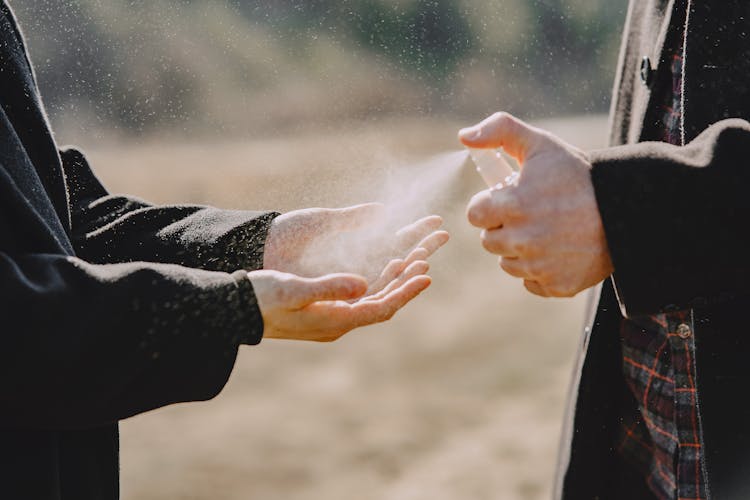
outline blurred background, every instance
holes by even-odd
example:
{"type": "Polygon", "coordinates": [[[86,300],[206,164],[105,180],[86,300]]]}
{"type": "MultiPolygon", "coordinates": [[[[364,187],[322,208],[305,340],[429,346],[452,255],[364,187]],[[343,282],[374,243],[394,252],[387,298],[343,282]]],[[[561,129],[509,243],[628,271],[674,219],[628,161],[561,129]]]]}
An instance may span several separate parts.
{"type": "MultiPolygon", "coordinates": [[[[627,0],[10,0],[26,35],[45,102],[59,142],[82,145],[107,187],[161,203],[188,202],[235,208],[288,210],[308,206],[337,206],[371,200],[385,180],[441,153],[459,149],[455,132],[497,110],[507,110],[547,128],[584,149],[606,146],[608,105],[627,0]]],[[[435,193],[429,208],[443,215],[454,239],[432,262],[435,285],[390,323],[358,331],[329,346],[268,341],[242,349],[228,387],[213,402],[164,408],[126,421],[122,426],[122,487],[124,500],[305,499],[539,499],[550,495],[567,387],[580,340],[585,295],[571,300],[542,300],[527,295],[520,283],[501,274],[495,259],[481,250],[476,232],[464,222],[463,209],[470,196],[484,186],[468,166],[435,193]]]]}

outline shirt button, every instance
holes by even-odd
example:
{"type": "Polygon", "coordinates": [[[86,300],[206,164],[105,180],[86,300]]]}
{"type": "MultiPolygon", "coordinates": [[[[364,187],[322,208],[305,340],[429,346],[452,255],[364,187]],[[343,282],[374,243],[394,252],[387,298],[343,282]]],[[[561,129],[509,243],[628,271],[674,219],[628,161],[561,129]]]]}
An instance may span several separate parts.
{"type": "Polygon", "coordinates": [[[653,70],[650,58],[646,56],[642,59],[640,71],[641,82],[647,86],[650,86],[652,82],[654,70],[653,70]]]}
{"type": "Polygon", "coordinates": [[[692,335],[692,330],[690,326],[684,323],[681,324],[677,326],[677,335],[682,339],[689,339],[692,335]]]}

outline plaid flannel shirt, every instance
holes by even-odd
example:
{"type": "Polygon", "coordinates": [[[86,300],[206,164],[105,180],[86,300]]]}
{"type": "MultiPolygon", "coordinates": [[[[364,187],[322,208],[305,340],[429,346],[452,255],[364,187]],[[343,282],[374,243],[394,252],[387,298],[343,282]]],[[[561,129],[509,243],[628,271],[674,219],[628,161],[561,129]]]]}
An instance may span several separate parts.
{"type": "MultiPolygon", "coordinates": [[[[620,333],[622,341],[623,371],[628,387],[638,403],[638,410],[632,415],[623,415],[619,446],[619,450],[626,460],[639,470],[649,488],[659,500],[706,500],[706,487],[702,464],[703,449],[700,434],[695,370],[695,341],[692,331],[692,318],[689,310],[634,319],[623,319],[620,333]]],[[[663,94],[659,128],[662,133],[661,140],[676,145],[682,145],[682,82],[684,54],[684,33],[683,24],[676,24],[667,42],[671,59],[671,78],[658,82],[655,91],[663,94]]],[[[678,4],[681,16],[684,21],[686,8],[678,4]]]]}

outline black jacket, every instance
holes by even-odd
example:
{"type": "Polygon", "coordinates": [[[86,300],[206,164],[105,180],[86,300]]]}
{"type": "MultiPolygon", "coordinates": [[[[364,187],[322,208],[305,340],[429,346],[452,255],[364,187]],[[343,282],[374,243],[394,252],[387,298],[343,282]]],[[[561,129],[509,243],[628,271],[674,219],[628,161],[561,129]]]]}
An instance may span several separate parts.
{"type": "Polygon", "coordinates": [[[82,154],[73,149],[60,152],[48,127],[31,68],[15,21],[5,1],[0,6],[0,498],[16,500],[110,500],[118,497],[118,420],[171,403],[210,399],[222,389],[232,369],[239,344],[257,344],[262,336],[262,321],[246,271],[261,267],[266,230],[275,214],[229,211],[193,206],[156,207],[134,198],[110,195],[95,178],[82,154]]]}
{"type": "Polygon", "coordinates": [[[592,177],[615,269],[614,277],[603,285],[597,308],[585,330],[563,440],[557,496],[570,500],[618,499],[619,458],[614,445],[623,404],[636,406],[623,382],[619,327],[622,315],[635,316],[673,310],[692,310],[695,339],[698,400],[710,499],[750,499],[750,403],[745,393],[750,383],[750,330],[747,319],[750,308],[750,257],[746,246],[750,236],[750,124],[743,120],[750,119],[750,2],[743,0],[693,0],[689,2],[684,73],[683,110],[685,147],[643,141],[656,135],[657,95],[652,95],[648,73],[671,70],[662,49],[675,5],[675,0],[631,0],[613,103],[612,148],[592,153],[592,177]]]}

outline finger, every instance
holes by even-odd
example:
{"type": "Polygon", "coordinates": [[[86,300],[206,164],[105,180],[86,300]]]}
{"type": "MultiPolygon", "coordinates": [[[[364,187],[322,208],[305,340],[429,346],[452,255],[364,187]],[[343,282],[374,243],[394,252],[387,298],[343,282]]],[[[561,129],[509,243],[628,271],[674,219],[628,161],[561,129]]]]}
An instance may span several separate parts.
{"type": "Polygon", "coordinates": [[[518,257],[512,251],[512,242],[510,238],[509,233],[506,229],[502,228],[501,229],[487,230],[483,230],[481,233],[480,238],[483,248],[488,252],[505,257],[518,257]]]}
{"type": "Polygon", "coordinates": [[[518,257],[531,257],[528,245],[522,242],[518,237],[519,231],[512,227],[504,227],[500,229],[486,230],[482,231],[480,237],[482,245],[488,252],[505,257],[517,258],[518,257]]]}
{"type": "Polygon", "coordinates": [[[384,268],[380,275],[370,286],[366,295],[371,295],[377,293],[382,290],[405,270],[408,265],[405,260],[398,259],[394,259],[384,268]]]}
{"type": "Polygon", "coordinates": [[[430,255],[429,251],[427,249],[420,247],[416,247],[404,260],[405,264],[407,267],[413,263],[413,262],[426,260],[430,255]]]}
{"type": "Polygon", "coordinates": [[[525,266],[523,266],[518,258],[510,257],[501,257],[499,260],[501,268],[508,274],[516,278],[528,279],[532,278],[526,272],[525,266]]]}
{"type": "Polygon", "coordinates": [[[554,142],[547,132],[532,126],[507,113],[500,112],[494,114],[476,125],[463,129],[459,133],[459,138],[464,145],[474,148],[502,148],[521,164],[529,158],[551,146],[554,142]]]}
{"type": "MultiPolygon", "coordinates": [[[[440,248],[448,242],[450,238],[450,234],[445,231],[436,231],[422,240],[414,251],[415,252],[421,249],[425,251],[426,255],[420,253],[420,258],[415,260],[425,260],[436,252],[440,248]]],[[[407,262],[409,262],[409,258],[407,257],[407,262]]]]}
{"type": "Polygon", "coordinates": [[[549,295],[539,283],[535,281],[531,280],[525,280],[524,283],[525,288],[531,293],[538,296],[544,297],[548,297],[549,295]]]}
{"type": "Polygon", "coordinates": [[[449,240],[450,234],[444,231],[437,231],[424,239],[418,244],[416,248],[411,251],[404,261],[406,267],[416,261],[425,261],[449,240]]]}
{"type": "Polygon", "coordinates": [[[306,318],[305,322],[317,324],[318,337],[332,340],[355,328],[388,320],[401,308],[425,289],[431,285],[431,279],[427,276],[422,275],[411,279],[396,290],[377,301],[361,301],[354,304],[340,301],[316,302],[305,307],[301,312],[306,318]]]}
{"type": "Polygon", "coordinates": [[[327,209],[327,221],[328,229],[333,230],[348,231],[355,230],[384,216],[384,205],[380,203],[367,203],[349,207],[334,209],[327,209]]]}
{"type": "Polygon", "coordinates": [[[417,276],[426,274],[429,270],[430,266],[426,261],[417,261],[408,266],[402,273],[376,293],[368,295],[360,300],[379,300],[411,279],[417,276]]]}
{"type": "Polygon", "coordinates": [[[515,186],[507,186],[500,189],[485,190],[476,194],[471,200],[467,208],[467,217],[470,223],[476,227],[490,229],[498,228],[502,226],[511,219],[520,217],[522,214],[519,204],[515,186]]]}
{"type": "Polygon", "coordinates": [[[421,275],[411,279],[401,286],[378,300],[358,302],[350,306],[350,321],[357,326],[362,326],[387,321],[401,308],[431,285],[431,278],[425,275],[421,275]]]}
{"type": "Polygon", "coordinates": [[[430,234],[440,228],[443,223],[443,219],[438,216],[430,216],[419,220],[398,230],[396,234],[396,248],[401,252],[407,251],[412,249],[422,240],[430,234]]]}
{"type": "Polygon", "coordinates": [[[350,274],[331,274],[317,278],[297,278],[297,283],[289,283],[292,288],[289,292],[289,307],[292,309],[296,308],[300,309],[315,302],[322,301],[350,300],[360,297],[366,293],[368,286],[367,281],[361,276],[350,274]]]}

